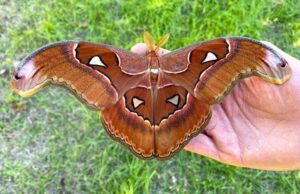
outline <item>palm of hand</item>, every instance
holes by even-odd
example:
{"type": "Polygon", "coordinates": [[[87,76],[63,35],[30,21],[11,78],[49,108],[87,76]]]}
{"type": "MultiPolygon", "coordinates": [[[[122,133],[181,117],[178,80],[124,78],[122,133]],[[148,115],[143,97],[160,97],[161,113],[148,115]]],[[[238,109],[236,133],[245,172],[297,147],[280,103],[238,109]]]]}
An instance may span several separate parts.
{"type": "Polygon", "coordinates": [[[283,53],[290,65],[292,70],[292,77],[288,82],[281,86],[268,83],[257,77],[252,77],[242,80],[224,100],[221,104],[214,105],[212,118],[203,133],[192,139],[185,149],[194,152],[210,157],[222,162],[238,166],[272,170],[288,170],[300,168],[300,128],[299,124],[300,112],[300,82],[300,61],[297,60],[283,53]]]}

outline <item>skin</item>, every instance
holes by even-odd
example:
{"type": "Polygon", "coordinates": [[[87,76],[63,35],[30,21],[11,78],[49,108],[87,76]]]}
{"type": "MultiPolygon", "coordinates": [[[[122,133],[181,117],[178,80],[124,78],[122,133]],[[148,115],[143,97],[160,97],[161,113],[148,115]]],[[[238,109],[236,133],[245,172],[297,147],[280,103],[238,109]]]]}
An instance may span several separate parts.
{"type": "MultiPolygon", "coordinates": [[[[204,132],[193,138],[184,149],[216,160],[223,163],[241,167],[269,170],[275,170],[279,171],[300,169],[300,67],[300,61],[284,52],[270,43],[264,42],[277,51],[287,60],[292,70],[292,76],[284,85],[277,85],[269,83],[255,76],[250,77],[242,80],[238,83],[227,97],[219,104],[213,105],[213,112],[212,117],[204,132]]],[[[143,55],[147,52],[146,44],[140,43],[132,47],[133,52],[143,55]]],[[[169,51],[164,49],[160,49],[157,54],[161,55],[169,51]]]]}

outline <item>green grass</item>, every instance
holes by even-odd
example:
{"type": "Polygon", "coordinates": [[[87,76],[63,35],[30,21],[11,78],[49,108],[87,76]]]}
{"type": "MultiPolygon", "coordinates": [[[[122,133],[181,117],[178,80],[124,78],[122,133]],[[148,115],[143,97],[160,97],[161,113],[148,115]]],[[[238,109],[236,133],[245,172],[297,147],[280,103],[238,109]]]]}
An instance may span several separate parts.
{"type": "Polygon", "coordinates": [[[66,39],[76,39],[106,43],[128,49],[136,43],[142,41],[142,31],[147,30],[159,39],[166,33],[171,32],[171,37],[165,47],[172,50],[199,41],[221,36],[246,36],[261,40],[268,40],[300,59],[300,0],[253,1],[243,0],[220,1],[214,0],[191,1],[176,0],[171,3],[165,0],[147,1],[97,0],[82,4],[75,0],[53,0],[48,2],[40,0],[14,1],[0,0],[0,193],[197,193],[300,193],[300,171],[286,172],[271,172],[239,168],[222,164],[210,159],[182,151],[173,158],[165,162],[155,161],[143,161],[135,157],[120,144],[110,139],[99,122],[98,113],[90,110],[78,102],[76,98],[61,88],[47,88],[33,97],[27,99],[19,97],[10,90],[9,85],[10,74],[18,62],[29,53],[45,44],[66,39]]]}

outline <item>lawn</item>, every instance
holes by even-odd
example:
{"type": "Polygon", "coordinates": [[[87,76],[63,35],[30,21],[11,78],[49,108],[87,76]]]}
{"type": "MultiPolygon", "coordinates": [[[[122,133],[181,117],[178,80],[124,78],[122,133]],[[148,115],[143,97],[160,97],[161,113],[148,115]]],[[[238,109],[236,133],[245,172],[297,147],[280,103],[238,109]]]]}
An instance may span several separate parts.
{"type": "Polygon", "coordinates": [[[90,110],[63,88],[50,87],[30,98],[22,98],[12,92],[9,86],[10,74],[21,59],[39,47],[52,42],[70,39],[100,42],[114,45],[118,47],[128,49],[136,43],[142,41],[142,33],[146,30],[150,32],[158,39],[168,32],[172,34],[165,48],[172,50],[199,41],[222,36],[245,36],[260,40],[270,41],[292,55],[300,58],[300,0],[255,0],[203,1],[177,0],[173,1],[161,0],[144,1],[136,0],[127,1],[119,0],[97,0],[93,1],[59,0],[46,1],[38,0],[0,0],[0,193],[300,193],[300,171],[286,172],[274,172],[240,168],[229,166],[201,156],[183,151],[168,161],[141,161],[120,144],[114,141],[107,135],[99,121],[98,113],[90,110]]]}

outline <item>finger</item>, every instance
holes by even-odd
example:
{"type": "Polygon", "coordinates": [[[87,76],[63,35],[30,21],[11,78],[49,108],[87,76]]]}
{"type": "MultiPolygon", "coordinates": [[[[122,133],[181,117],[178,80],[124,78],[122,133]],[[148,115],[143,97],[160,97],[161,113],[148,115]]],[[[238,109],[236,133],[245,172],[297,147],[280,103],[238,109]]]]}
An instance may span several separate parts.
{"type": "Polygon", "coordinates": [[[183,148],[187,151],[188,151],[214,159],[219,161],[220,160],[219,153],[214,142],[213,142],[211,138],[204,134],[199,134],[196,138],[192,138],[188,144],[183,148]]]}
{"type": "MultiPolygon", "coordinates": [[[[239,166],[243,165],[243,162],[241,158],[240,139],[238,139],[236,132],[231,127],[231,121],[227,117],[228,112],[224,111],[224,107],[227,109],[232,108],[233,100],[227,99],[228,102],[222,105],[218,104],[214,106],[214,110],[210,121],[206,127],[205,126],[204,132],[193,138],[192,138],[190,142],[186,145],[185,150],[193,152],[216,160],[224,163],[239,166]]],[[[245,133],[245,131],[241,131],[245,133]]]]}
{"type": "Polygon", "coordinates": [[[201,133],[196,137],[192,138],[189,143],[185,146],[185,150],[205,156],[214,159],[223,163],[239,166],[243,165],[240,156],[240,148],[238,142],[236,139],[236,134],[230,131],[229,127],[226,127],[226,124],[218,122],[220,119],[218,120],[212,120],[205,129],[205,133],[201,133]]]}
{"type": "Polygon", "coordinates": [[[146,44],[144,43],[138,43],[134,45],[131,49],[131,51],[138,54],[143,56],[146,55],[148,50],[146,44]]]}
{"type": "Polygon", "coordinates": [[[170,52],[171,52],[171,51],[161,48],[159,48],[158,53],[159,56],[161,56],[170,52]]]}
{"type": "Polygon", "coordinates": [[[196,137],[191,139],[189,143],[183,148],[187,151],[188,151],[204,156],[226,164],[243,167],[245,165],[244,164],[239,152],[240,148],[236,146],[232,145],[235,143],[230,142],[231,137],[227,140],[224,140],[224,142],[221,142],[217,139],[220,137],[214,137],[212,134],[212,137],[209,136],[205,134],[200,134],[196,137]]]}
{"type": "MultiPolygon", "coordinates": [[[[144,56],[148,53],[148,49],[145,43],[138,43],[132,47],[131,50],[131,51],[140,55],[144,56]]],[[[171,51],[161,48],[158,51],[158,55],[161,56],[165,54],[170,52],[171,51]]]]}

